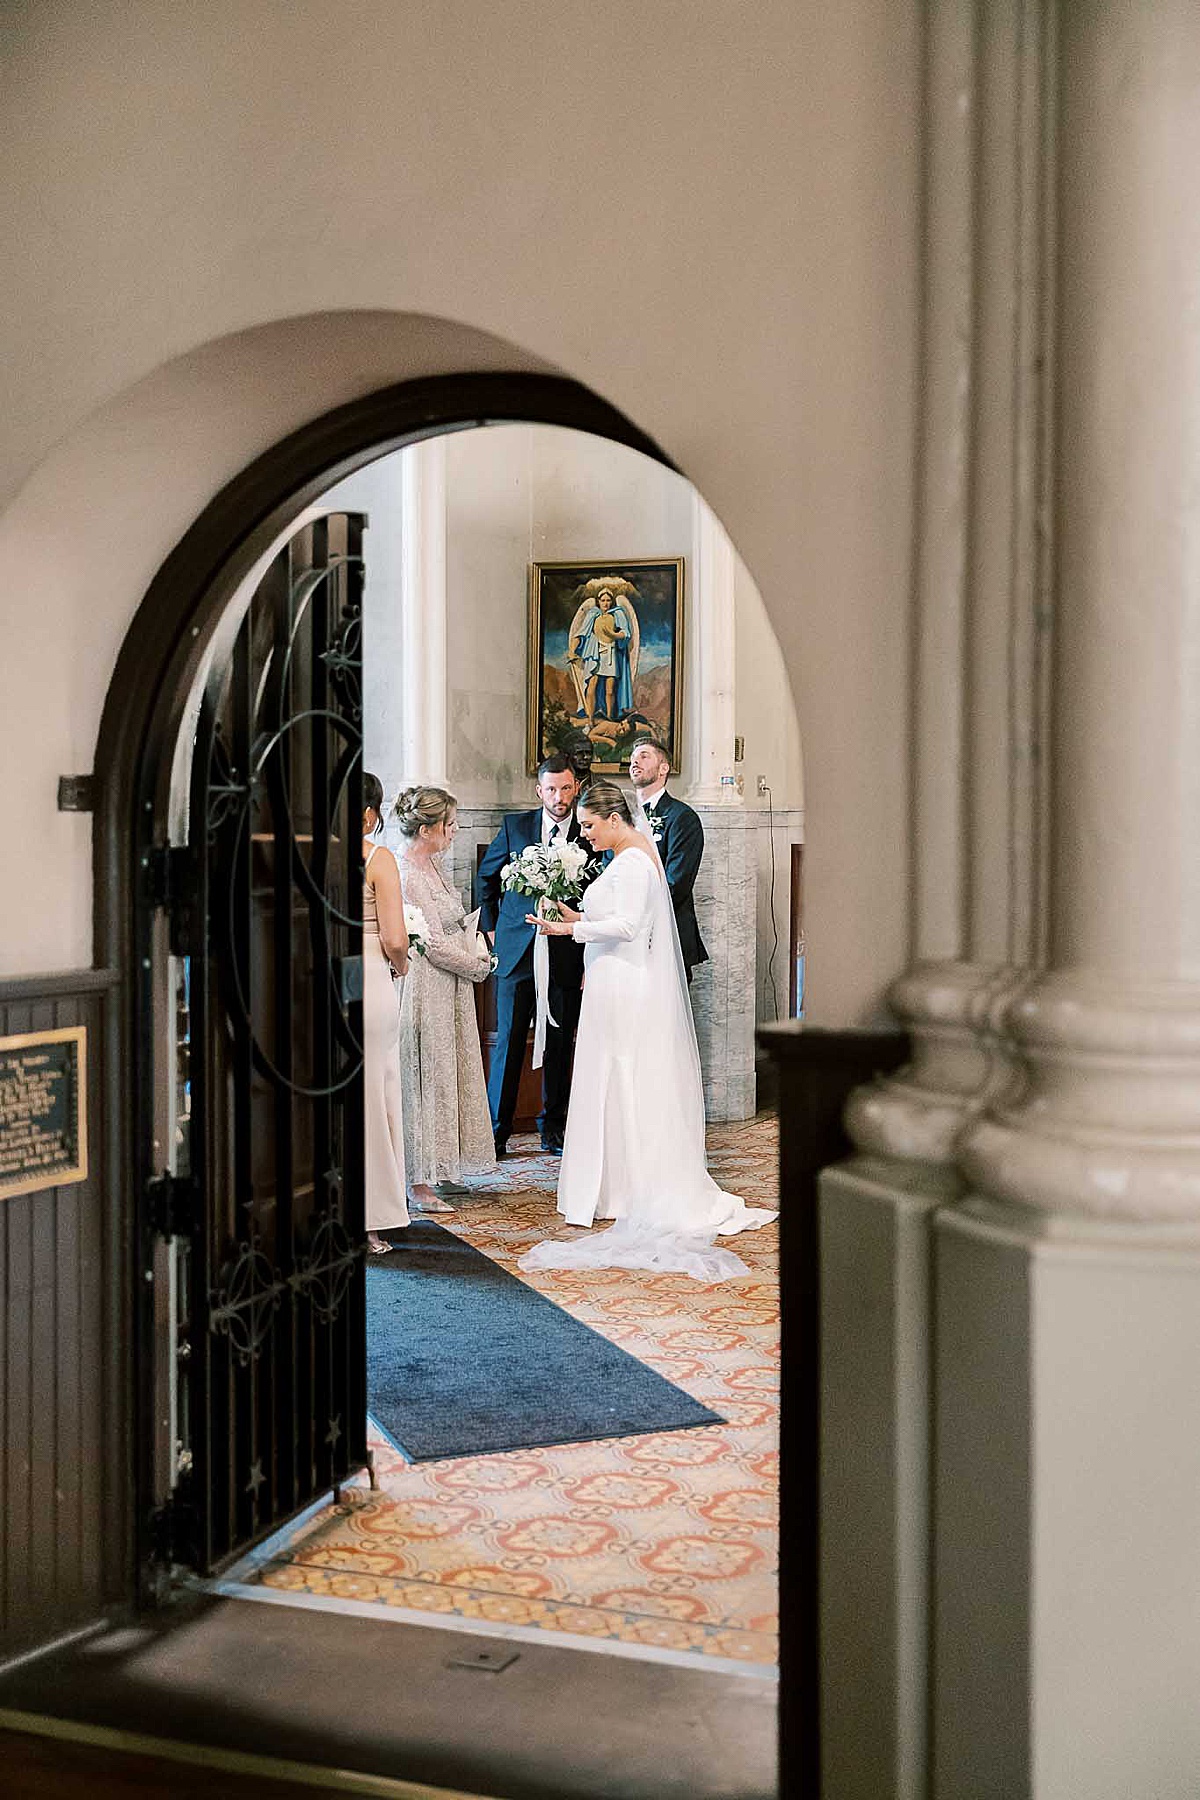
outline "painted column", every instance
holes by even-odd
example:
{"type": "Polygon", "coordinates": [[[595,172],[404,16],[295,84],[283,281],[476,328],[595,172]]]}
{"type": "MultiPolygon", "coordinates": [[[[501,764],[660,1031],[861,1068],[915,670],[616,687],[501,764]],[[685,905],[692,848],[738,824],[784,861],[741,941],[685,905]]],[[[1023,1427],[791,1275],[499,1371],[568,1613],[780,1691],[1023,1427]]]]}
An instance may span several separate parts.
{"type": "Polygon", "coordinates": [[[1200,217],[1193,178],[1200,163],[1200,10],[1189,0],[1094,0],[1061,8],[1059,263],[1061,357],[1049,969],[1011,1008],[1007,1026],[1024,1056],[1024,1090],[970,1130],[960,1160],[972,1197],[939,1219],[934,1790],[937,1796],[1182,1800],[1195,1794],[1200,1750],[1195,1694],[1200,1684],[1200,1438],[1190,1427],[1200,1353],[1200,393],[1200,217]]]}
{"type": "Polygon", "coordinates": [[[705,1112],[711,1121],[752,1117],[756,1103],[754,1026],[755,1020],[757,885],[747,813],[733,781],[734,769],[736,641],[735,550],[721,523],[699,494],[693,493],[691,588],[685,610],[684,655],[691,672],[684,732],[690,742],[685,796],[702,817],[706,846],[695,892],[698,920],[711,960],[698,968],[690,998],[705,1077],[705,1112]]]}
{"type": "Polygon", "coordinates": [[[692,592],[685,616],[685,651],[694,669],[688,713],[693,740],[688,799],[697,808],[742,804],[735,787],[722,786],[722,777],[734,774],[736,617],[735,606],[735,554],[731,541],[715,515],[698,493],[693,496],[692,592]]]}
{"type": "Polygon", "coordinates": [[[1185,169],[1200,150],[1200,11],[1187,0],[1153,0],[1134,8],[1096,2],[1064,12],[1061,219],[1061,462],[1058,484],[1059,570],[1054,694],[1053,859],[1050,972],[1012,1011],[1010,1020],[1035,1082],[1023,1101],[972,1133],[966,1165],[973,1184],[1016,1206],[1109,1220],[1200,1220],[1200,1015],[1200,325],[1200,213],[1185,169]]]}
{"type": "Polygon", "coordinates": [[[402,772],[404,783],[444,784],[448,776],[446,524],[446,440],[441,436],[408,447],[399,453],[402,506],[401,614],[402,618],[402,772]]]}
{"type": "Polygon", "coordinates": [[[891,1005],[913,1036],[913,1060],[898,1076],[854,1096],[848,1117],[852,1137],[864,1153],[933,1162],[952,1169],[959,1133],[1011,1079],[1011,1066],[997,1027],[1025,969],[1041,961],[1045,914],[1045,780],[1043,747],[1049,564],[1045,519],[1050,461],[1048,444],[1051,292],[1044,241],[1049,213],[1051,23],[1042,0],[1005,8],[936,0],[927,17],[926,306],[917,552],[913,781],[914,931],[912,966],[890,991],[891,1005]]]}
{"type": "Polygon", "coordinates": [[[930,1775],[929,1696],[932,1592],[934,1291],[931,1276],[934,1218],[962,1193],[955,1151],[965,1129],[1013,1082],[1013,1058],[1000,1033],[1004,1010],[1039,951],[1042,909],[1042,705],[1047,560],[1044,548],[1049,311],[1045,248],[1051,110],[1044,96],[1051,62],[1050,8],[1040,0],[1012,6],[932,0],[925,12],[925,245],[914,623],[912,807],[913,959],[888,996],[913,1043],[908,1066],[852,1095],[846,1121],[858,1155],[821,1176],[822,1464],[822,1775],[826,1800],[927,1800],[930,1775]]]}

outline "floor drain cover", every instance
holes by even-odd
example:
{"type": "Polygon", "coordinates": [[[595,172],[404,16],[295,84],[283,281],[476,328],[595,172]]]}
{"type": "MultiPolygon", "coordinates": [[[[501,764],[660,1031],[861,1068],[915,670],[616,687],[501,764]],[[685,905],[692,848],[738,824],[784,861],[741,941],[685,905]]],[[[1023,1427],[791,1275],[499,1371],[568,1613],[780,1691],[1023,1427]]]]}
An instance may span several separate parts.
{"type": "Polygon", "coordinates": [[[471,1669],[494,1673],[502,1672],[519,1658],[519,1653],[512,1650],[491,1649],[472,1652],[465,1652],[448,1659],[445,1667],[471,1669]]]}

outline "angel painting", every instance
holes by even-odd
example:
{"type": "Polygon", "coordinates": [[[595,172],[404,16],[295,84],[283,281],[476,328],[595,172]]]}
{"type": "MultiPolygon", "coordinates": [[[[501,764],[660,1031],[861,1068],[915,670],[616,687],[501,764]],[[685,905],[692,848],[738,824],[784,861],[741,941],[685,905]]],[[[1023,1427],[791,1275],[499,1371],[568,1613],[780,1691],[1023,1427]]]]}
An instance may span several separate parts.
{"type": "Polygon", "coordinates": [[[585,720],[589,735],[598,716],[615,723],[629,717],[634,709],[634,684],[640,653],[640,627],[634,601],[636,591],[630,583],[614,577],[593,579],[584,585],[584,595],[569,629],[567,659],[580,703],[575,718],[585,720]]]}
{"type": "Polygon", "coordinates": [[[627,767],[630,751],[637,738],[652,738],[677,762],[680,688],[679,656],[682,600],[682,560],[610,564],[532,564],[529,766],[558,750],[569,755],[586,742],[595,770],[613,772],[627,767]]]}

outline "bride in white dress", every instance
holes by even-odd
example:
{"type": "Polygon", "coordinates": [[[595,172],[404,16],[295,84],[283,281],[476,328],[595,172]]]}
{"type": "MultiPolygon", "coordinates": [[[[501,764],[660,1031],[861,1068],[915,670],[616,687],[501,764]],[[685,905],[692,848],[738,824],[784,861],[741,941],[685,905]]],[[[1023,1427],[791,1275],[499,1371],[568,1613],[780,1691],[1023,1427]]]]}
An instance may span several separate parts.
{"type": "Polygon", "coordinates": [[[520,1261],[522,1269],[614,1266],[683,1271],[707,1282],[747,1273],[746,1263],[714,1240],[771,1222],[776,1212],[752,1208],[720,1188],[706,1170],[703,1092],[695,1032],[669,889],[653,839],[635,825],[623,791],[613,782],[596,781],[584,793],[577,808],[581,831],[596,852],[612,851],[612,860],[587,890],[579,913],[560,905],[561,920],[530,920],[549,935],[571,935],[585,946],[585,978],[558,1192],[558,1211],[575,1227],[610,1218],[618,1222],[602,1233],[538,1244],[520,1261]]]}

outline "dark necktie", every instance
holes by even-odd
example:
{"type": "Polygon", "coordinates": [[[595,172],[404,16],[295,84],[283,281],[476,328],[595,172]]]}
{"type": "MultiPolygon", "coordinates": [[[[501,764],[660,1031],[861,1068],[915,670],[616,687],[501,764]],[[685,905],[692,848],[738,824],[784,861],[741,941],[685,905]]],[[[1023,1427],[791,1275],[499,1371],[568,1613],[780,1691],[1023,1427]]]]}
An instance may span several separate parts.
{"type": "Polygon", "coordinates": [[[556,823],[552,825],[549,835],[549,842],[553,843],[559,835],[559,825],[556,823]]]}

